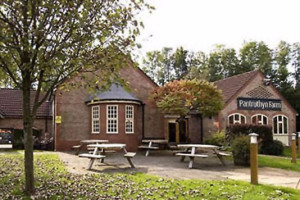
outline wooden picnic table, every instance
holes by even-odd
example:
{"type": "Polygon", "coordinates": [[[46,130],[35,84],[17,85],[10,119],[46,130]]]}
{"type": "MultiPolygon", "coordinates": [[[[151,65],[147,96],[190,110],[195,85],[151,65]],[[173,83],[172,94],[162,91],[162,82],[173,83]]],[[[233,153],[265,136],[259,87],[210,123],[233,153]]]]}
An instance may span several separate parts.
{"type": "Polygon", "coordinates": [[[107,143],[109,144],[102,143],[104,144],[91,144],[87,146],[94,148],[94,150],[92,154],[79,154],[79,158],[80,157],[90,158],[90,163],[89,161],[88,169],[91,169],[95,159],[100,159],[101,163],[103,163],[106,156],[105,151],[108,150],[123,150],[124,154],[124,156],[127,160],[132,168],[134,168],[135,167],[132,161],[130,160],[137,154],[133,152],[127,152],[126,148],[126,144],[112,143],[107,143]]]}
{"type": "Polygon", "coordinates": [[[86,140],[81,140],[79,145],[76,145],[72,147],[72,148],[76,150],[75,156],[76,155],[78,155],[82,149],[82,148],[84,145],[93,144],[97,144],[108,143],[108,140],[92,139],[84,139],[86,140]]]}
{"type": "Polygon", "coordinates": [[[168,144],[168,140],[158,139],[144,139],[146,140],[142,140],[143,145],[139,146],[140,149],[146,149],[145,157],[146,156],[148,156],[150,152],[150,150],[154,150],[159,149],[159,145],[166,145],[168,144]]]}
{"type": "Polygon", "coordinates": [[[208,154],[198,153],[197,154],[197,150],[200,150],[205,152],[210,151],[212,151],[219,159],[224,166],[226,165],[224,160],[223,157],[224,156],[229,156],[229,154],[222,152],[218,151],[219,147],[214,145],[200,144],[179,144],[181,145],[176,145],[180,148],[185,148],[185,151],[181,153],[178,153],[175,155],[180,156],[181,156],[181,161],[183,162],[185,158],[185,157],[189,157],[190,159],[188,167],[191,169],[193,166],[194,158],[197,157],[202,158],[206,158],[210,156],[208,154]]]}

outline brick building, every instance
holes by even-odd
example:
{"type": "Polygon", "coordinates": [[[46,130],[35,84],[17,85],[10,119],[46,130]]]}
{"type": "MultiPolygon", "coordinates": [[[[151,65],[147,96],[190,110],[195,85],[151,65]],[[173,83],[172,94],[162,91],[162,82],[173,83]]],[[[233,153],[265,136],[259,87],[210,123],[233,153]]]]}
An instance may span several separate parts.
{"type": "MultiPolygon", "coordinates": [[[[213,116],[202,119],[200,113],[192,113],[179,125],[176,115],[163,115],[149,99],[150,92],[157,86],[140,68],[129,67],[120,70],[120,76],[128,82],[131,90],[127,92],[121,85],[113,84],[109,90],[105,92],[88,93],[86,89],[80,88],[72,90],[68,92],[57,90],[52,98],[53,102],[45,102],[39,109],[34,127],[45,132],[53,133],[55,141],[55,150],[70,150],[72,146],[78,144],[81,139],[106,139],[113,143],[125,143],[129,151],[135,151],[143,138],[164,138],[171,142],[177,143],[184,142],[201,143],[215,131],[223,129],[228,125],[251,123],[272,125],[274,137],[288,146],[289,142],[289,134],[296,131],[296,112],[284,98],[261,72],[256,70],[215,82],[216,86],[223,92],[225,105],[218,116],[213,116]]],[[[21,90],[0,89],[0,128],[11,128],[22,129],[22,94],[21,90]]]]}
{"type": "MultiPolygon", "coordinates": [[[[23,119],[22,121],[23,113],[23,95],[21,90],[16,89],[12,89],[2,88],[0,91],[0,128],[18,129],[23,130],[23,119]]],[[[39,108],[37,112],[37,116],[34,124],[34,128],[41,131],[42,133],[47,132],[51,134],[52,132],[52,110],[50,101],[45,101],[39,108]]],[[[35,95],[35,91],[31,91],[32,99],[35,95]]]]}
{"type": "Polygon", "coordinates": [[[289,145],[289,135],[296,132],[296,112],[286,100],[271,83],[270,80],[266,79],[261,71],[257,70],[245,73],[218,81],[215,82],[216,87],[221,90],[225,98],[225,106],[219,114],[218,116],[208,119],[204,119],[204,137],[208,137],[209,133],[217,130],[226,128],[227,125],[234,124],[259,124],[272,126],[274,139],[282,141],[284,144],[289,145]]]}
{"type": "Polygon", "coordinates": [[[57,120],[54,127],[55,133],[55,150],[70,150],[73,145],[78,144],[80,140],[87,139],[105,139],[113,143],[125,143],[128,150],[137,150],[137,146],[141,143],[142,138],[164,138],[163,116],[153,104],[149,100],[149,96],[151,92],[157,85],[142,71],[139,68],[130,67],[119,70],[121,77],[128,81],[131,91],[124,90],[120,85],[113,84],[109,90],[105,92],[101,92],[93,94],[89,94],[86,89],[77,89],[67,92],[57,90],[55,94],[54,103],[54,112],[57,120]]]}

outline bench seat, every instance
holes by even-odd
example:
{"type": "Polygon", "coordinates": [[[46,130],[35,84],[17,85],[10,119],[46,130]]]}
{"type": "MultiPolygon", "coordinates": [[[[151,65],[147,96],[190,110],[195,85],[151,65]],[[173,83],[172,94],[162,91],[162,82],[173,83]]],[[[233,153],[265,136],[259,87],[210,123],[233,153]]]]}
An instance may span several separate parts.
{"type": "Polygon", "coordinates": [[[177,153],[176,156],[181,156],[194,157],[198,157],[207,158],[208,156],[209,155],[201,154],[195,154],[181,153],[177,153]]]}
{"type": "Polygon", "coordinates": [[[159,147],[151,146],[140,146],[137,148],[144,149],[159,149],[159,147]]]}
{"type": "Polygon", "coordinates": [[[72,146],[72,149],[76,149],[81,148],[81,145],[76,145],[72,146]]]}
{"type": "Polygon", "coordinates": [[[94,159],[101,159],[107,157],[104,155],[97,155],[86,153],[82,154],[79,154],[79,157],[89,158],[94,159]]]}
{"type": "Polygon", "coordinates": [[[128,153],[124,154],[124,158],[125,157],[133,158],[136,154],[135,152],[126,152],[128,153]]]}
{"type": "Polygon", "coordinates": [[[221,156],[231,156],[231,154],[224,152],[217,152],[219,153],[214,153],[221,156]]]}

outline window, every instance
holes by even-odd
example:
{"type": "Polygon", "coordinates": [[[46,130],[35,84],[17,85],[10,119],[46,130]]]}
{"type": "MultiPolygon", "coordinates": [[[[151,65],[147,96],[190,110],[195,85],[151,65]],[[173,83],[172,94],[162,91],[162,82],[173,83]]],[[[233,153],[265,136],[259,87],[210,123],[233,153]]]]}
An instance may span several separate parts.
{"type": "Polygon", "coordinates": [[[264,115],[260,114],[255,114],[257,115],[253,115],[251,118],[252,124],[265,125],[269,124],[268,123],[268,117],[264,115]]]}
{"type": "Polygon", "coordinates": [[[95,133],[100,133],[100,107],[98,106],[92,106],[92,133],[97,134],[95,133]]]}
{"type": "Polygon", "coordinates": [[[286,116],[282,115],[277,115],[273,117],[273,134],[288,134],[288,118],[286,116]]]}
{"type": "Polygon", "coordinates": [[[118,106],[116,105],[108,105],[107,108],[107,133],[118,133],[118,106]]]}
{"type": "Polygon", "coordinates": [[[228,121],[230,125],[233,124],[246,124],[246,117],[244,115],[237,113],[235,113],[228,116],[229,121],[228,121]]]}
{"type": "Polygon", "coordinates": [[[126,105],[125,108],[125,132],[128,133],[134,133],[134,107],[129,105],[126,105]]]}

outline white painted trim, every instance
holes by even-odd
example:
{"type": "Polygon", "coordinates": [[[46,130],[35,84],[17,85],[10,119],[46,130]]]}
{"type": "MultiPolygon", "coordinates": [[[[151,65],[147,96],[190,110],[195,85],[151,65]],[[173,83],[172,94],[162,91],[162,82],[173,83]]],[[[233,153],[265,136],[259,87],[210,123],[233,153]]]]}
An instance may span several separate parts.
{"type": "MultiPolygon", "coordinates": [[[[269,120],[267,116],[263,114],[257,113],[259,114],[255,114],[251,116],[251,122],[252,124],[252,120],[256,115],[258,117],[260,115],[263,117],[266,117],[267,119],[267,124],[260,124],[263,125],[268,125],[268,120],[269,120]]],[[[263,122],[263,118],[262,119],[263,122]]]]}
{"type": "Polygon", "coordinates": [[[92,121],[91,125],[92,131],[91,129],[91,134],[99,134],[100,132],[100,106],[92,106],[91,109],[91,121],[92,121]],[[98,120],[99,124],[99,131],[95,132],[94,129],[94,120],[98,120]],[[98,108],[98,118],[93,118],[93,108],[98,108]]]}
{"type": "Polygon", "coordinates": [[[132,105],[125,105],[125,133],[128,134],[134,134],[134,106],[132,105]],[[132,132],[127,132],[126,129],[126,123],[127,119],[131,121],[132,123],[132,132]],[[132,108],[132,118],[128,118],[126,117],[127,115],[127,108],[130,107],[132,108]]]}
{"type": "MultiPolygon", "coordinates": [[[[288,135],[289,133],[289,119],[286,115],[280,114],[278,114],[272,117],[272,131],[273,135],[288,135]],[[274,133],[274,126],[275,128],[274,123],[274,119],[275,117],[279,117],[280,116],[285,117],[287,120],[287,133],[283,133],[279,134],[281,133],[274,133]]],[[[277,131],[279,130],[279,126],[278,119],[277,120],[277,131]]],[[[284,120],[282,117],[283,123],[282,121],[283,125],[283,132],[284,132],[284,120]]]]}
{"type": "Polygon", "coordinates": [[[126,104],[134,104],[141,105],[141,104],[140,102],[132,101],[127,101],[123,100],[117,101],[119,100],[113,100],[109,101],[107,100],[105,101],[96,101],[88,103],[87,105],[103,104],[113,104],[117,103],[126,104]]]}
{"type": "MultiPolygon", "coordinates": [[[[240,113],[233,113],[229,115],[228,115],[227,119],[228,121],[228,125],[232,125],[229,123],[229,119],[232,115],[234,117],[234,115],[239,115],[239,124],[241,124],[241,117],[242,115],[245,119],[245,124],[247,124],[247,120],[246,116],[240,113]]],[[[233,122],[233,126],[234,125],[236,120],[234,118],[233,122]]]]}
{"type": "Polygon", "coordinates": [[[118,134],[119,131],[118,130],[119,127],[118,124],[119,111],[117,110],[119,110],[118,105],[106,105],[106,133],[109,134],[118,134]],[[109,132],[108,127],[108,120],[116,120],[116,127],[117,131],[115,132],[109,132]],[[108,118],[108,107],[109,107],[111,106],[115,106],[116,108],[116,118],[108,118]]]}

